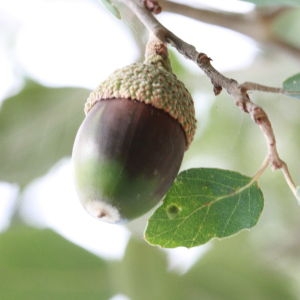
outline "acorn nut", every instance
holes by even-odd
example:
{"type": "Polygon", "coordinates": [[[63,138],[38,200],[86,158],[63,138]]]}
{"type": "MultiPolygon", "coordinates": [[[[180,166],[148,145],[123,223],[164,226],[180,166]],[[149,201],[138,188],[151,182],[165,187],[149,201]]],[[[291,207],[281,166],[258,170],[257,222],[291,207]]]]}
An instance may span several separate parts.
{"type": "Polygon", "coordinates": [[[182,82],[178,80],[171,70],[167,58],[159,55],[152,55],[146,59],[144,63],[136,63],[123,68],[116,71],[94,91],[88,97],[85,107],[86,117],[77,133],[72,154],[76,184],[80,200],[87,211],[92,215],[112,223],[126,221],[139,217],[155,206],[165,194],[176,177],[182,161],[184,152],[190,144],[194,136],[196,125],[194,107],[192,98],[182,82]]]}

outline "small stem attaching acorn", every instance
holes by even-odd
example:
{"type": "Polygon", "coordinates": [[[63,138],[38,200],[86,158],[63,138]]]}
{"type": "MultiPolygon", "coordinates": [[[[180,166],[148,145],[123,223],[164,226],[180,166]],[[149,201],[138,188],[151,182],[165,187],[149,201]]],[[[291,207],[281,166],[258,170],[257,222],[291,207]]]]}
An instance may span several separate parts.
{"type": "Polygon", "coordinates": [[[86,117],[77,133],[72,154],[74,166],[75,178],[80,200],[88,212],[94,216],[110,222],[119,222],[133,219],[142,215],[155,206],[165,194],[176,177],[182,161],[184,152],[192,141],[196,127],[195,113],[192,97],[181,81],[172,73],[166,46],[156,39],[152,39],[147,47],[146,58],[143,63],[135,63],[116,71],[103,82],[90,94],[85,105],[86,117]]]}

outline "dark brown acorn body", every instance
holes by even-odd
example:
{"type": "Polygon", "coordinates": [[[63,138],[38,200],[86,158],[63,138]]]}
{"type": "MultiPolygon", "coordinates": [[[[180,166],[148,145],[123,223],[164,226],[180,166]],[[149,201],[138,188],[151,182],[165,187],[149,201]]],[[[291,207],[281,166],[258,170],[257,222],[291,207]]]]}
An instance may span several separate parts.
{"type": "Polygon", "coordinates": [[[115,72],[109,79],[100,85],[90,96],[86,104],[87,115],[77,134],[73,150],[73,156],[75,175],[79,196],[83,205],[90,214],[111,222],[117,222],[133,219],[145,213],[155,206],[167,191],[178,173],[184,153],[193,137],[195,129],[195,123],[193,103],[190,95],[180,81],[168,70],[158,63],[131,65],[115,72]]]}

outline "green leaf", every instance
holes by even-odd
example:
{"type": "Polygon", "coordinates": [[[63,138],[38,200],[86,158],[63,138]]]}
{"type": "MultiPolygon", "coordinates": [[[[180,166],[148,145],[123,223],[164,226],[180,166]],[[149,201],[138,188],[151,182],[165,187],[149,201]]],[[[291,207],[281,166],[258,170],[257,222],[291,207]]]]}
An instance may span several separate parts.
{"type": "Polygon", "coordinates": [[[244,0],[242,1],[249,2],[250,2],[257,5],[262,6],[271,6],[282,5],[286,5],[299,6],[299,0],[244,0]]]}
{"type": "Polygon", "coordinates": [[[291,77],[290,77],[283,82],[283,85],[284,93],[289,96],[292,97],[300,99],[300,73],[299,73],[295,75],[291,77]]]}
{"type": "Polygon", "coordinates": [[[224,237],[232,235],[245,228],[250,228],[256,224],[263,209],[263,195],[256,182],[252,182],[251,178],[232,171],[217,169],[190,169],[180,173],[166,196],[163,203],[154,213],[149,220],[145,235],[146,240],[151,244],[169,248],[181,246],[191,247],[203,244],[215,237],[224,237]]]}
{"type": "Polygon", "coordinates": [[[110,0],[101,0],[102,3],[108,11],[110,11],[116,18],[121,19],[121,16],[119,10],[114,6],[110,0]]]}
{"type": "Polygon", "coordinates": [[[42,175],[49,170],[52,165],[63,157],[71,155],[74,139],[77,131],[84,117],[83,108],[84,102],[88,94],[87,90],[75,88],[47,88],[31,82],[17,95],[6,100],[0,110],[0,180],[18,183],[23,186],[35,178],[42,175]]]}
{"type": "Polygon", "coordinates": [[[41,299],[46,300],[54,299],[59,300],[72,299],[76,300],[87,299],[109,299],[114,293],[109,283],[109,269],[106,262],[82,249],[67,241],[50,230],[38,230],[26,227],[17,226],[0,235],[0,291],[1,299],[20,299],[24,300],[41,299]]]}

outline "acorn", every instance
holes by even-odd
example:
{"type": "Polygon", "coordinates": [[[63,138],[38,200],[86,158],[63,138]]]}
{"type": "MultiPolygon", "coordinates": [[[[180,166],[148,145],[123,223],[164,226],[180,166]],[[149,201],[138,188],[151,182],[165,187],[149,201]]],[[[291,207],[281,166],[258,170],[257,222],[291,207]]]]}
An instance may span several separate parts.
{"type": "Polygon", "coordinates": [[[155,46],[150,46],[152,51],[147,50],[146,58],[143,63],[135,63],[115,71],[112,75],[90,94],[85,105],[86,116],[76,135],[72,155],[76,185],[80,200],[86,210],[92,215],[103,220],[114,223],[122,222],[134,219],[144,214],[152,208],[162,199],[174,180],[179,170],[185,151],[192,141],[196,127],[195,113],[192,97],[181,81],[172,73],[165,45],[156,42],[155,46]]]}

